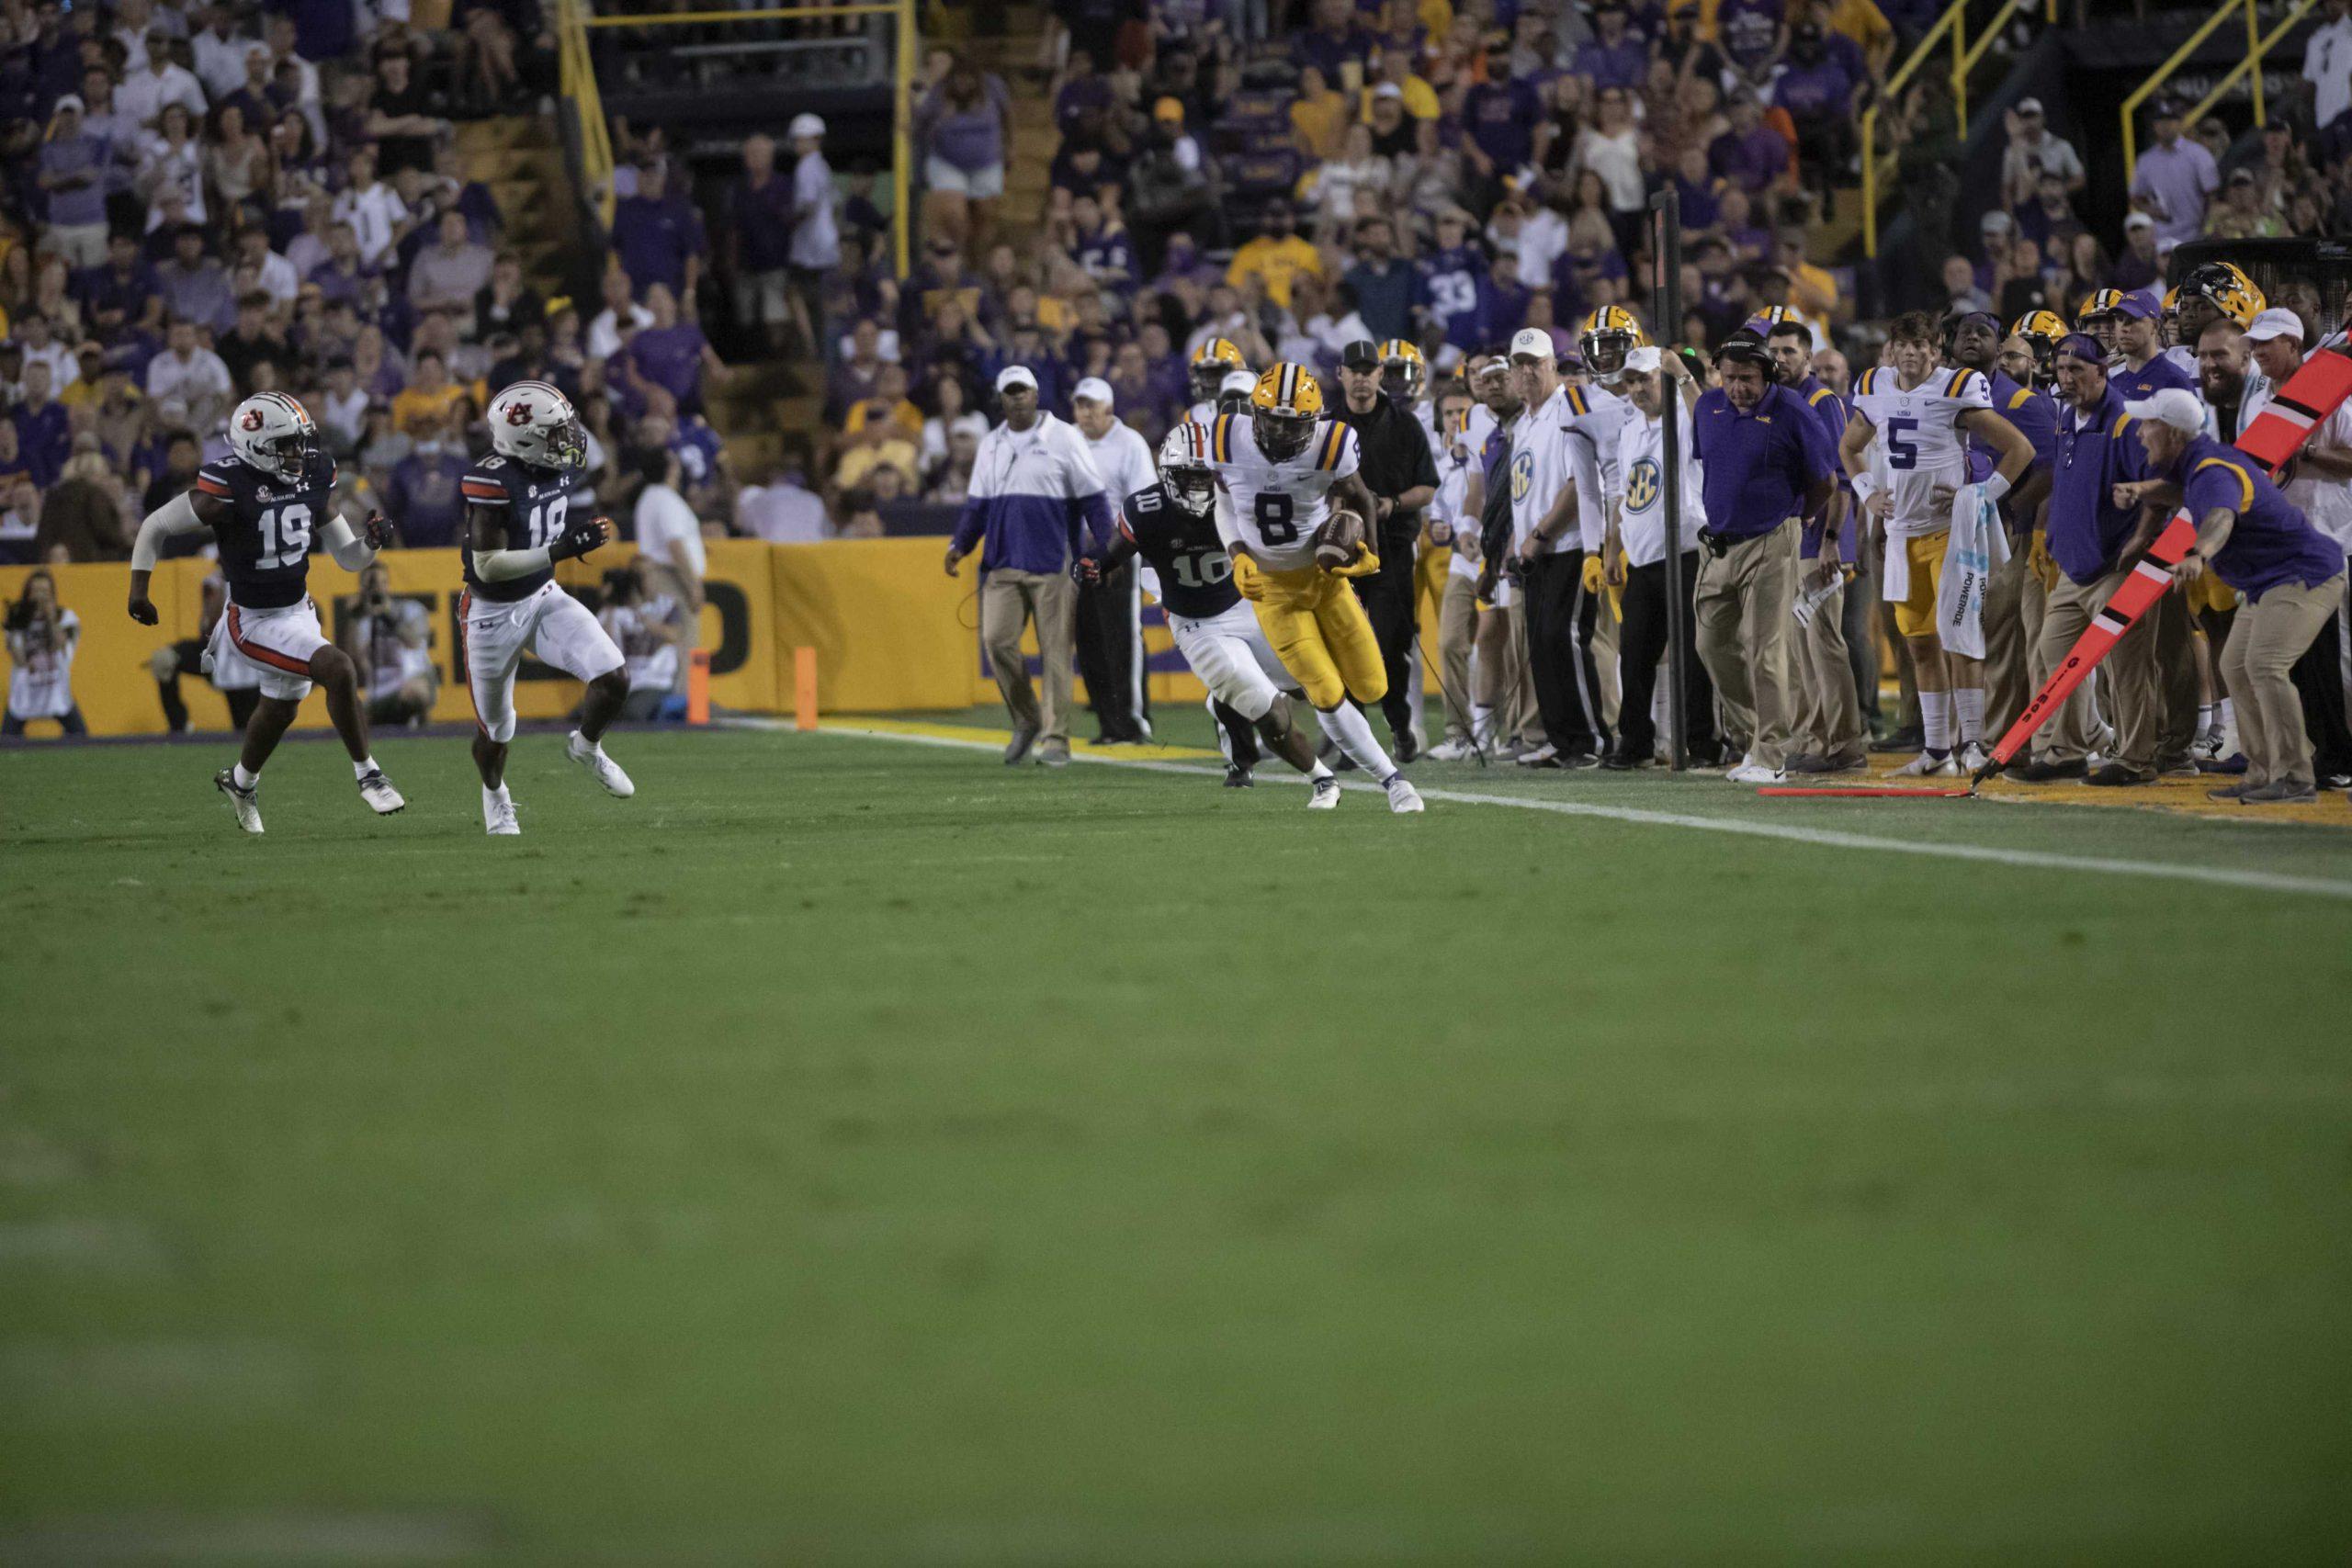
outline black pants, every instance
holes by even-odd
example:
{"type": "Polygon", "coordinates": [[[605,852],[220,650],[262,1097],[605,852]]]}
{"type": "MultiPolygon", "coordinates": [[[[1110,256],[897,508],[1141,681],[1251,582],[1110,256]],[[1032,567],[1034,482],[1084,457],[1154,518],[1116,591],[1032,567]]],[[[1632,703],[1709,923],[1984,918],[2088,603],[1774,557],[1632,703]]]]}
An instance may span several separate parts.
{"type": "MultiPolygon", "coordinates": [[[[190,715],[178,687],[182,675],[200,675],[205,643],[201,638],[182,639],[174,645],[175,665],[172,674],[158,681],[159,699],[171,734],[186,733],[190,728],[190,715]]],[[[257,686],[220,691],[228,706],[233,728],[242,733],[259,701],[260,694],[257,686]]]]}
{"type": "Polygon", "coordinates": [[[1418,630],[1415,615],[1415,549],[1419,526],[1412,531],[1384,537],[1380,547],[1381,564],[1378,572],[1352,582],[1379,647],[1387,678],[1387,690],[1380,707],[1393,736],[1401,739],[1410,729],[1409,653],[1418,630]]]}
{"type": "Polygon", "coordinates": [[[1131,561],[1098,584],[1080,583],[1075,615],[1076,649],[1080,673],[1085,681],[1102,739],[1140,741],[1148,737],[1148,699],[1137,705],[1139,639],[1136,619],[1136,568],[1131,561]]]}
{"type": "Polygon", "coordinates": [[[1584,592],[1582,577],[1585,552],[1579,547],[1539,558],[1529,564],[1525,586],[1530,668],[1546,741],[1564,754],[1599,752],[1608,744],[1608,733],[1601,714],[1598,676],[1590,650],[1597,618],[1598,596],[1584,592]]]}
{"type": "MultiPolygon", "coordinates": [[[[1645,566],[1629,566],[1622,600],[1622,622],[1619,637],[1621,697],[1617,745],[1622,755],[1645,761],[1655,753],[1657,739],[1652,708],[1660,661],[1669,647],[1668,563],[1662,560],[1645,566]]],[[[1714,724],[1714,696],[1710,680],[1696,649],[1694,596],[1700,557],[1694,550],[1682,558],[1682,654],[1684,664],[1683,713],[1686,755],[1700,765],[1711,765],[1721,754],[1714,724]]]]}
{"type": "MultiPolygon", "coordinates": [[[[9,711],[0,720],[0,737],[14,738],[23,736],[28,722],[40,722],[37,718],[29,720],[9,711]]],[[[86,734],[86,728],[77,704],[58,720],[65,736],[81,736],[86,734]]]]}
{"type": "Polygon", "coordinates": [[[2348,726],[2342,661],[2343,616],[2340,611],[2324,621],[2311,647],[2290,668],[2290,676],[2301,699],[2306,731],[2312,746],[2314,775],[2324,784],[2331,778],[2352,775],[2352,726],[2348,726]]]}

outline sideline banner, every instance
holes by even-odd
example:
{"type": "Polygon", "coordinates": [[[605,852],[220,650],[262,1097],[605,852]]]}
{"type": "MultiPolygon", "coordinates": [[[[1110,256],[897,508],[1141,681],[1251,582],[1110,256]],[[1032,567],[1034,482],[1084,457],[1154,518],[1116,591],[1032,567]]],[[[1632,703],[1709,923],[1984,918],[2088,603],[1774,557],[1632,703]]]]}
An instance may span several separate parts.
{"type": "MultiPolygon", "coordinates": [[[[941,570],[942,541],[920,536],[777,546],[749,540],[710,540],[698,646],[711,652],[712,703],[738,712],[779,713],[790,708],[795,648],[816,648],[821,710],[875,712],[962,708],[998,700],[978,638],[978,568],[968,561],[955,579],[941,570]]],[[[130,568],[121,562],[51,567],[62,604],[80,615],[81,631],[72,688],[94,735],[163,734],[166,727],[151,666],[156,651],[180,646],[192,654],[177,684],[197,731],[228,730],[227,704],[195,668],[210,560],[191,558],[161,562],[150,584],[160,624],[140,627],[124,614],[130,568]]],[[[442,549],[387,552],[391,592],[425,607],[441,688],[431,717],[437,722],[469,723],[473,711],[458,660],[458,605],[463,587],[458,551],[442,549]]],[[[1204,692],[1176,652],[1159,605],[1146,605],[1144,629],[1153,701],[1198,704],[1204,692]]],[[[580,683],[527,658],[517,681],[516,709],[524,719],[559,719],[579,700],[580,683]]],[[[357,581],[323,555],[312,556],[309,585],[330,638],[345,643],[357,581]]],[[[634,546],[614,545],[559,567],[559,581],[579,592],[596,591],[605,572],[633,558],[634,546]]],[[[0,600],[14,603],[32,568],[0,568],[0,600]]],[[[298,714],[298,728],[326,728],[323,699],[314,692],[298,714]]],[[[55,725],[35,720],[30,736],[55,734],[55,725]]],[[[1024,643],[1035,668],[1034,635],[1024,643]]]]}

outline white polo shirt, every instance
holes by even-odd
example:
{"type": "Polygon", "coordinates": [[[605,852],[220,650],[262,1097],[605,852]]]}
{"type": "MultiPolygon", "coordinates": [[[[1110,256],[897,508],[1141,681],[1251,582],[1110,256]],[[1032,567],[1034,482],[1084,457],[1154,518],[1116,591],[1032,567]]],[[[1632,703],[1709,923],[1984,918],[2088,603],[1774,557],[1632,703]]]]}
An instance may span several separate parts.
{"type": "MultiPolygon", "coordinates": [[[[1525,545],[1563,489],[1575,482],[1571,436],[1563,427],[1568,406],[1566,388],[1563,385],[1539,407],[1523,411],[1509,428],[1513,448],[1509,466],[1514,544],[1525,545]]],[[[1581,548],[1581,534],[1577,528],[1565,529],[1538,553],[1550,555],[1581,548]]]]}

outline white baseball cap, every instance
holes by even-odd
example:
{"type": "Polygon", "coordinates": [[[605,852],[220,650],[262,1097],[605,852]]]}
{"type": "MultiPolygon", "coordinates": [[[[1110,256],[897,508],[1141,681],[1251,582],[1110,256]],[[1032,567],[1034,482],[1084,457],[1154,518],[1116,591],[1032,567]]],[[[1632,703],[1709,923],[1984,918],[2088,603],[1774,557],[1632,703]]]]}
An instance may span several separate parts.
{"type": "Polygon", "coordinates": [[[2304,331],[2301,320],[2291,310],[2274,307],[2259,311],[2247,331],[2246,336],[2256,343],[2282,337],[2290,338],[2300,344],[2304,341],[2304,331]]]}
{"type": "Polygon", "coordinates": [[[1662,351],[1655,344],[1643,344],[1633,349],[1627,354],[1625,363],[1627,368],[1640,374],[1651,374],[1658,370],[1662,363],[1662,351]]]}
{"type": "Polygon", "coordinates": [[[1509,356],[1514,360],[1524,356],[1550,361],[1556,359],[1556,350],[1552,336],[1543,329],[1528,327],[1520,330],[1511,339],[1509,356]]]}
{"type": "Polygon", "coordinates": [[[2197,397],[2184,389],[2167,388],[2157,391],[2147,399],[2126,402],[2124,412],[2130,417],[2168,425],[2187,434],[2196,435],[2204,428],[2204,407],[2197,397]]]}
{"type": "Polygon", "coordinates": [[[1075,387],[1073,396],[1075,400],[1095,401],[1111,408],[1114,403],[1114,390],[1105,379],[1091,377],[1080,380],[1075,387]]]}
{"type": "Polygon", "coordinates": [[[1000,371],[994,381],[995,390],[1001,393],[1014,387],[1024,387],[1035,392],[1038,385],[1033,372],[1026,366],[1012,365],[1000,371]]]}
{"type": "Polygon", "coordinates": [[[820,138],[824,136],[826,129],[823,119],[815,114],[804,112],[796,116],[789,124],[787,134],[788,139],[820,138]]]}
{"type": "Polygon", "coordinates": [[[1254,391],[1258,378],[1250,371],[1238,369],[1227,373],[1220,383],[1218,390],[1219,398],[1236,393],[1246,396],[1254,391]]]}

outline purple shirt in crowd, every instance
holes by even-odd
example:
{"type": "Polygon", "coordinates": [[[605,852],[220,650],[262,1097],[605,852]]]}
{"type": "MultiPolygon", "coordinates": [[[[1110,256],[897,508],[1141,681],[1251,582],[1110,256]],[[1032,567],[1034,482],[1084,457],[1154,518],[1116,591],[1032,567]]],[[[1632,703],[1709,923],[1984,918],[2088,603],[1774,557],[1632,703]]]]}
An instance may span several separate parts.
{"type": "Polygon", "coordinates": [[[1788,167],[1791,153],[1787,143],[1779,133],[1760,124],[1745,135],[1730,130],[1716,138],[1707,150],[1710,170],[1720,178],[1729,179],[1752,194],[1767,187],[1788,167]]]}
{"type": "Polygon", "coordinates": [[[2130,191],[2133,198],[2149,197],[2161,210],[2152,210],[2157,239],[2184,243],[2200,236],[2208,199],[2221,183],[2213,155],[2201,145],[2181,136],[2168,147],[2160,143],[2142,152],[2130,191]]]}
{"type": "Polygon", "coordinates": [[[631,338],[626,350],[640,377],[669,390],[683,407],[698,406],[702,355],[707,342],[700,327],[693,322],[683,321],[667,328],[645,327],[631,338]]]}

